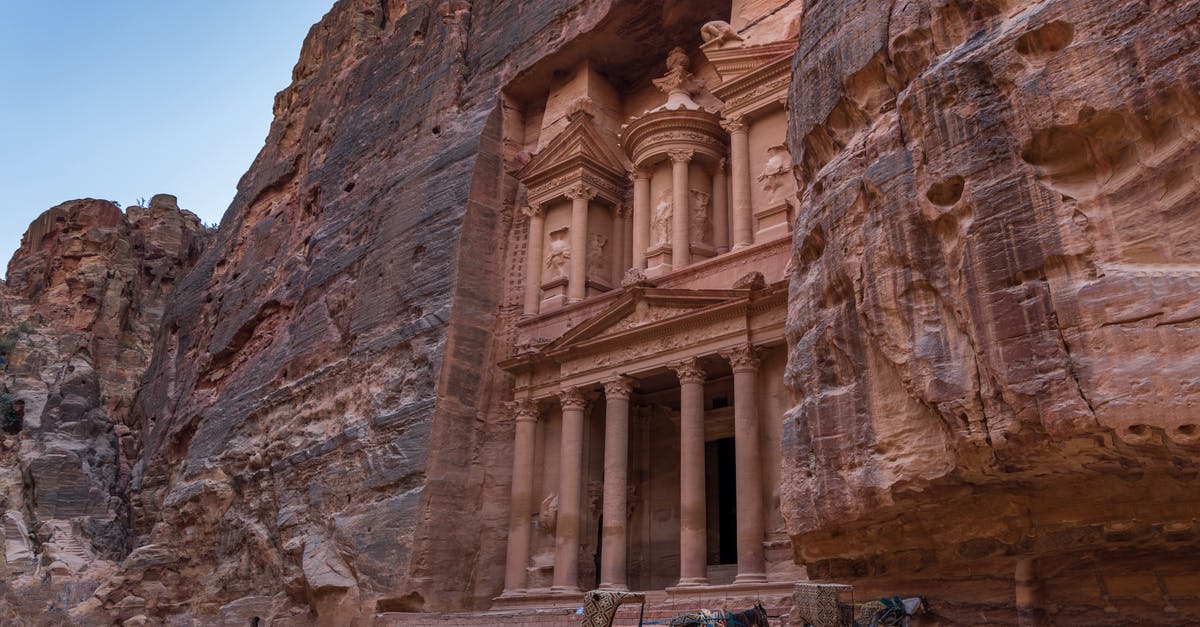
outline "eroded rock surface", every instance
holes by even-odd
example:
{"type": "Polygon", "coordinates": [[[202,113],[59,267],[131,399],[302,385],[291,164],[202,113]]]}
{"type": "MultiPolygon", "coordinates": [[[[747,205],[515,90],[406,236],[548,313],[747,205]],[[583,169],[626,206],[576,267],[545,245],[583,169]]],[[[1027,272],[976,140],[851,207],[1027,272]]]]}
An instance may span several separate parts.
{"type": "Polygon", "coordinates": [[[785,424],[784,507],[798,555],[814,578],[853,580],[883,594],[933,594],[946,614],[976,623],[1011,608],[1070,624],[1189,623],[1200,619],[1197,579],[1197,464],[1200,459],[1200,299],[1200,218],[1197,162],[1200,155],[1200,66],[1197,62],[1200,3],[987,0],[894,2],[855,1],[808,3],[794,67],[789,138],[801,192],[790,299],[788,380],[796,403],[785,424]]]}
{"type": "Polygon", "coordinates": [[[8,267],[8,281],[0,287],[0,358],[5,361],[0,387],[6,431],[0,438],[0,505],[5,510],[3,522],[7,582],[18,589],[16,596],[36,615],[50,598],[59,610],[87,599],[128,551],[128,519],[121,488],[129,469],[121,460],[122,448],[132,443],[126,421],[137,384],[146,368],[165,302],[175,283],[198,257],[211,235],[195,215],[179,210],[173,196],[157,195],[147,207],[131,207],[125,213],[108,201],[86,199],[68,202],[48,210],[31,224],[8,267]]]}
{"type": "Polygon", "coordinates": [[[505,183],[499,89],[514,76],[614,15],[645,28],[699,32],[692,19],[676,24],[678,12],[631,2],[413,2],[343,0],[309,33],[291,86],[277,96],[271,133],[220,227],[217,242],[181,284],[172,300],[132,422],[140,450],[131,485],[134,548],[117,581],[80,612],[126,619],[146,610],[151,615],[213,616],[264,607],[263,621],[299,613],[335,625],[385,609],[428,610],[486,607],[502,583],[511,424],[482,425],[485,407],[499,412],[503,391],[493,385],[493,337],[502,285],[499,246],[513,213],[499,210],[515,185],[505,183]]]}

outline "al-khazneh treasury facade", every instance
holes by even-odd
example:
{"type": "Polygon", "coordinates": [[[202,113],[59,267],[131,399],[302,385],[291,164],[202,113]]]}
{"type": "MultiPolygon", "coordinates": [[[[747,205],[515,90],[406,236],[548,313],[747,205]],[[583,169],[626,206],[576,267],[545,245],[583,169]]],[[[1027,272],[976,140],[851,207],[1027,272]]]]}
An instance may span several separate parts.
{"type": "Polygon", "coordinates": [[[732,23],[707,23],[694,50],[679,45],[662,58],[647,59],[659,76],[639,85],[615,84],[587,57],[556,73],[540,93],[507,101],[505,126],[521,128],[519,170],[525,227],[512,230],[526,254],[519,282],[524,307],[502,368],[514,375],[513,473],[504,598],[575,592],[596,587],[643,590],[693,586],[794,581],[800,576],[779,510],[777,489],[782,416],[789,402],[784,387],[785,268],[789,254],[796,188],[784,136],[797,4],[758,1],[734,3],[732,23]]]}

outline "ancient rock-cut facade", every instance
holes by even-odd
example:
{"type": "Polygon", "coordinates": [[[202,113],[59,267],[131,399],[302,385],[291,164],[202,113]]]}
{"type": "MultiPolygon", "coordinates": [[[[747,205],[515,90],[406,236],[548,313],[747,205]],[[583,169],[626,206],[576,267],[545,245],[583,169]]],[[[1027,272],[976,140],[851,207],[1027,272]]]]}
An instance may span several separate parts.
{"type": "Polygon", "coordinates": [[[503,604],[586,589],[655,589],[793,581],[799,575],[778,505],[779,417],[786,408],[783,385],[786,266],[794,216],[795,187],[785,140],[790,63],[796,46],[783,21],[799,7],[736,4],[744,26],[770,15],[769,23],[739,30],[725,21],[710,22],[658,60],[659,76],[637,83],[600,71],[588,53],[539,89],[508,92],[506,130],[527,156],[517,172],[527,228],[512,230],[510,248],[526,251],[519,283],[524,306],[500,366],[514,376],[512,482],[503,604]]]}

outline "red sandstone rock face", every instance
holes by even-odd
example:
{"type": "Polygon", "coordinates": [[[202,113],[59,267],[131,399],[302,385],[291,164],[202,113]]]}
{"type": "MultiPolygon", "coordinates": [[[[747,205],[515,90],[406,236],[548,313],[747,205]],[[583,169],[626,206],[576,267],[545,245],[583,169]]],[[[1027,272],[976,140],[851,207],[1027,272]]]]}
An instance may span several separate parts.
{"type": "MultiPolygon", "coordinates": [[[[569,2],[421,2],[342,0],[309,34],[291,86],[277,96],[272,131],[221,225],[217,242],[181,284],[172,299],[134,415],[140,451],[131,486],[134,549],[117,576],[79,614],[123,618],[140,615],[244,619],[316,614],[319,621],[337,625],[377,610],[463,609],[487,605],[502,587],[512,423],[483,424],[482,415],[501,415],[507,380],[496,378],[494,332],[501,311],[503,240],[514,216],[515,181],[504,169],[499,89],[533,64],[593,29],[614,42],[617,28],[652,34],[664,51],[666,36],[698,36],[699,23],[711,18],[710,3],[569,2]]],[[[637,50],[620,49],[615,56],[635,66],[643,63],[637,50]]]]}
{"type": "Polygon", "coordinates": [[[1200,277],[1200,139],[1200,2],[877,1],[812,2],[805,10],[790,99],[790,143],[801,191],[789,310],[789,384],[796,400],[785,426],[784,506],[798,554],[814,578],[853,579],[882,593],[928,593],[962,621],[1013,620],[1012,602],[1071,624],[1184,623],[1200,620],[1196,559],[1197,463],[1200,459],[1200,306],[1194,292],[1200,277]]]}
{"type": "Polygon", "coordinates": [[[0,435],[0,485],[6,545],[7,580],[22,590],[3,602],[5,616],[14,611],[42,613],[46,594],[52,594],[60,608],[85,600],[127,552],[128,526],[118,486],[129,470],[120,460],[121,447],[132,444],[126,420],[139,379],[146,368],[167,296],[212,236],[195,215],[178,210],[173,196],[157,195],[149,208],[130,207],[126,214],[107,200],[77,200],[54,207],[34,220],[9,265],[7,282],[0,286],[0,333],[7,340],[0,351],[6,363],[0,389],[21,411],[24,427],[20,436],[0,435]]]}

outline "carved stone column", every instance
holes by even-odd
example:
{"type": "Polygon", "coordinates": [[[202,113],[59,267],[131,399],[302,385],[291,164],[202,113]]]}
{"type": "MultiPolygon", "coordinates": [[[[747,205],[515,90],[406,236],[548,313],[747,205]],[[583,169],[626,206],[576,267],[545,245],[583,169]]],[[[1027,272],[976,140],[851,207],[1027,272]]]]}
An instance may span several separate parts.
{"type": "Polygon", "coordinates": [[[728,190],[726,174],[726,160],[721,158],[713,175],[713,227],[714,245],[718,254],[729,251],[729,227],[728,190]]]}
{"type": "Polygon", "coordinates": [[[570,232],[570,242],[571,250],[568,283],[568,298],[571,303],[586,298],[586,283],[588,236],[588,213],[589,201],[596,197],[597,192],[584,184],[576,184],[567,191],[567,195],[572,201],[570,232]]]}
{"type": "Polygon", "coordinates": [[[603,382],[606,401],[603,491],[603,519],[600,588],[614,590],[627,590],[626,554],[627,540],[627,489],[628,467],[629,403],[632,380],[625,377],[619,377],[603,382]]]}
{"type": "Polygon", "coordinates": [[[688,266],[690,262],[689,222],[690,218],[689,203],[689,166],[695,151],[689,150],[673,150],[669,153],[672,164],[672,185],[673,197],[671,229],[672,257],[672,269],[677,270],[688,266]]]}
{"type": "Polygon", "coordinates": [[[532,205],[523,209],[523,213],[530,218],[527,252],[527,264],[524,309],[524,313],[528,315],[536,315],[540,309],[543,259],[544,221],[545,213],[544,208],[539,205],[532,205]]]}
{"type": "Polygon", "coordinates": [[[515,435],[513,449],[513,473],[504,593],[508,595],[523,591],[527,585],[527,564],[529,558],[535,427],[539,412],[537,403],[531,400],[513,402],[510,407],[515,414],[515,435]]]}
{"type": "Polygon", "coordinates": [[[641,270],[646,269],[646,251],[650,242],[650,170],[638,167],[634,175],[634,216],[632,252],[632,267],[641,270]]]}
{"type": "Polygon", "coordinates": [[[613,244],[611,258],[611,283],[614,288],[619,287],[625,270],[625,260],[627,244],[626,237],[626,223],[628,219],[628,209],[623,206],[618,206],[613,210],[612,234],[610,240],[613,244]]]}
{"type": "Polygon", "coordinates": [[[744,345],[722,353],[731,365],[734,376],[734,421],[736,481],[738,572],[734,583],[766,582],[763,542],[764,533],[761,456],[759,436],[759,421],[757,409],[757,383],[760,361],[753,346],[744,345]]]}
{"type": "Polygon", "coordinates": [[[730,133],[731,144],[732,208],[732,226],[733,250],[738,250],[753,244],[753,220],[751,204],[751,185],[748,125],[745,118],[739,117],[723,122],[722,126],[730,133]]]}
{"type": "Polygon", "coordinates": [[[1017,623],[1019,627],[1038,627],[1041,621],[1038,612],[1038,582],[1035,558],[1028,556],[1018,556],[1015,568],[1015,597],[1017,613],[1017,623]]]}
{"type": "Polygon", "coordinates": [[[694,358],[671,367],[679,378],[681,391],[680,428],[681,523],[680,540],[680,587],[707,584],[706,534],[704,413],[703,404],[705,373],[694,358]]]}
{"type": "Polygon", "coordinates": [[[625,245],[622,277],[623,279],[624,271],[632,267],[633,231],[634,231],[632,205],[626,206],[626,214],[624,222],[625,229],[624,236],[625,245]]]}
{"type": "Polygon", "coordinates": [[[560,391],[559,396],[562,408],[562,421],[560,439],[560,470],[559,501],[556,525],[555,556],[552,590],[558,592],[578,592],[578,560],[580,541],[580,530],[583,430],[584,415],[587,405],[586,398],[576,389],[570,388],[560,391]]]}

